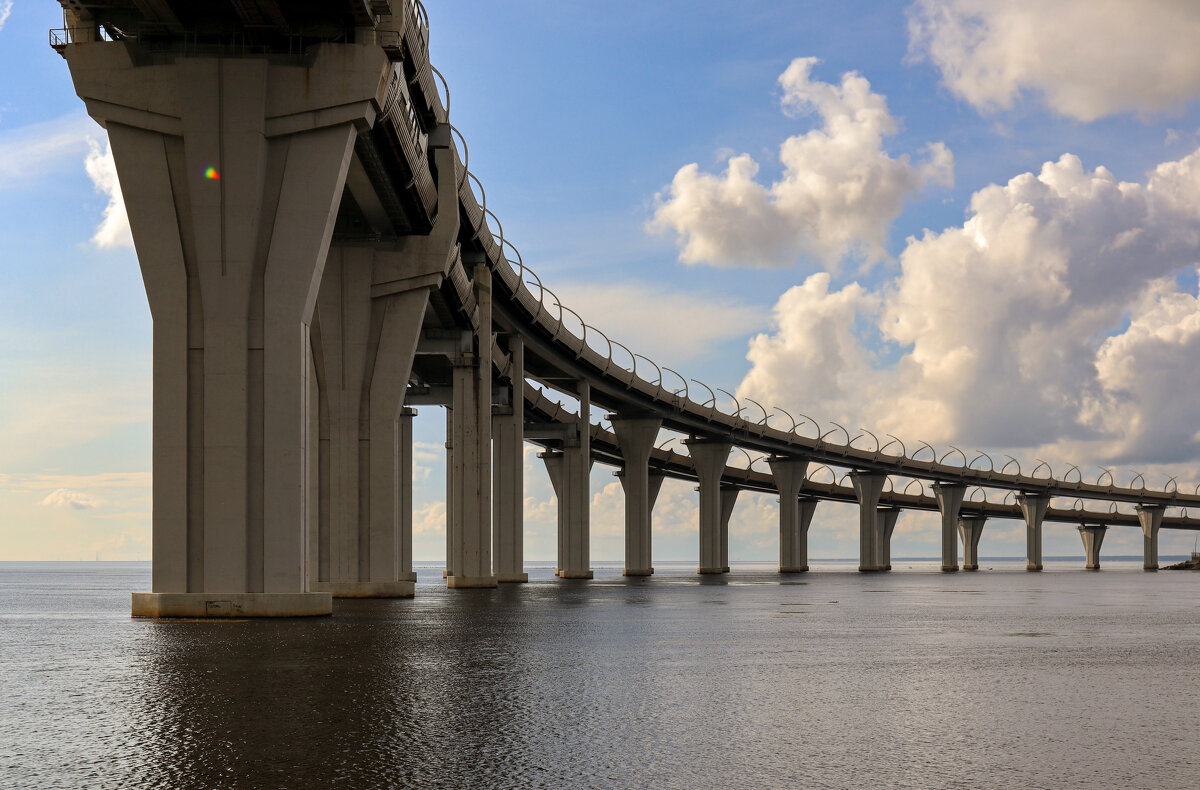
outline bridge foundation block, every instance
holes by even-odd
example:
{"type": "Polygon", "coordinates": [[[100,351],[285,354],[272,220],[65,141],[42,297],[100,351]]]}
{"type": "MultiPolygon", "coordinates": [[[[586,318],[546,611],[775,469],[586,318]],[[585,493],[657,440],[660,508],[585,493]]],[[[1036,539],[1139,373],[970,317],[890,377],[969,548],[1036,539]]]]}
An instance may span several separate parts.
{"type": "Polygon", "coordinates": [[[77,91],[93,117],[107,128],[154,321],[153,490],[154,503],[152,593],[138,593],[132,601],[133,614],[144,616],[287,616],[331,613],[330,594],[308,591],[307,526],[310,386],[309,325],[357,132],[372,125],[383,99],[388,60],[377,48],[324,44],[316,48],[309,69],[273,63],[266,57],[185,57],[137,66],[124,43],[96,42],[69,45],[65,53],[77,91]]]}
{"type": "Polygon", "coordinates": [[[1082,524],[1078,528],[1084,547],[1086,559],[1085,570],[1100,570],[1100,552],[1102,543],[1106,533],[1107,527],[1101,524],[1097,525],[1082,524]]]}
{"type": "Polygon", "coordinates": [[[625,495],[625,558],[623,576],[646,576],[653,574],[652,551],[652,512],[664,475],[650,473],[649,458],[661,426],[661,418],[649,415],[613,415],[610,420],[620,448],[624,465],[618,476],[625,495]]]}

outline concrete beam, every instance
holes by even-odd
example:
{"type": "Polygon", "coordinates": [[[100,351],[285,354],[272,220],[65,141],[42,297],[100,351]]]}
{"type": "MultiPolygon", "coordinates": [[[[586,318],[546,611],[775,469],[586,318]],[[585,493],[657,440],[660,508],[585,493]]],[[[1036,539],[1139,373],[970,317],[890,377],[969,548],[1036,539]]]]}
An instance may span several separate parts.
{"type": "MultiPolygon", "coordinates": [[[[685,441],[698,477],[699,487],[699,523],[700,557],[698,574],[719,574],[728,572],[727,526],[728,516],[723,517],[724,505],[722,494],[721,480],[732,445],[729,441],[694,438],[685,441]]],[[[736,501],[736,489],[731,498],[736,501]]],[[[732,503],[728,509],[732,512],[732,503]]]]}
{"type": "Polygon", "coordinates": [[[877,547],[879,532],[877,522],[877,511],[879,499],[887,479],[887,475],[882,473],[854,471],[849,474],[860,506],[860,572],[875,572],[883,569],[879,562],[879,554],[877,547]]]}
{"type": "Polygon", "coordinates": [[[957,525],[960,508],[965,495],[966,486],[962,484],[935,483],[933,487],[941,517],[942,555],[942,572],[956,572],[958,568],[958,544],[957,525]]]}
{"type": "Polygon", "coordinates": [[[978,571],[978,544],[987,518],[984,516],[964,515],[959,517],[959,533],[962,541],[963,561],[962,570],[967,571],[978,571]]]}
{"type": "Polygon", "coordinates": [[[619,478],[625,495],[625,559],[623,576],[644,576],[653,574],[652,551],[652,510],[663,478],[661,474],[652,476],[649,467],[649,458],[662,423],[660,417],[637,415],[611,415],[610,421],[622,454],[624,466],[619,478]]]}
{"type": "Polygon", "coordinates": [[[1024,518],[1027,529],[1027,571],[1041,571],[1043,567],[1042,555],[1043,537],[1043,521],[1051,499],[1048,494],[1024,493],[1018,494],[1016,498],[1024,518]]]}

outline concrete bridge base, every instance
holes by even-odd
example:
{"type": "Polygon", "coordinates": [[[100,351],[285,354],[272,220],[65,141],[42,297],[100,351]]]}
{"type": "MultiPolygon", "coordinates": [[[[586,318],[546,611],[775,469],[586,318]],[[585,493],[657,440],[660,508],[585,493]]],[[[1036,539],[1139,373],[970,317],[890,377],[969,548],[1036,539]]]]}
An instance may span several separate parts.
{"type": "Polygon", "coordinates": [[[1106,525],[1091,525],[1085,524],[1078,527],[1085,550],[1086,560],[1085,570],[1100,570],[1100,549],[1107,530],[1106,525]]]}
{"type": "Polygon", "coordinates": [[[367,581],[317,582],[310,582],[310,591],[315,592],[323,592],[331,594],[334,598],[409,598],[414,596],[415,590],[415,574],[413,580],[380,581],[376,582],[367,581]]]}
{"type": "Polygon", "coordinates": [[[1027,526],[1027,571],[1039,571],[1043,570],[1042,553],[1042,527],[1045,514],[1048,508],[1051,497],[1045,494],[1022,493],[1017,495],[1017,500],[1027,526]]]}
{"type": "Polygon", "coordinates": [[[978,546],[986,520],[984,516],[961,516],[959,520],[959,531],[962,542],[963,558],[962,571],[977,571],[979,567],[978,558],[978,546]]]}
{"type": "Polygon", "coordinates": [[[942,572],[958,572],[958,536],[957,529],[959,513],[966,490],[966,486],[962,484],[935,483],[933,487],[941,518],[942,550],[942,572]]]}
{"type": "Polygon", "coordinates": [[[319,616],[332,614],[332,597],[327,591],[289,594],[229,593],[132,593],[132,617],[171,618],[222,618],[319,616]]]}

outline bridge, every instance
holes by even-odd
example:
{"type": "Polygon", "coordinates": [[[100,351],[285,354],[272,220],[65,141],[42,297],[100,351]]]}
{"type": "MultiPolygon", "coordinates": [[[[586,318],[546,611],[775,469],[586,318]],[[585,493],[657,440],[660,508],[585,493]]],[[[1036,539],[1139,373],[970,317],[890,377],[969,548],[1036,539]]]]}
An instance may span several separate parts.
{"type": "Polygon", "coordinates": [[[1042,570],[1042,525],[1058,521],[1078,526],[1089,568],[1097,568],[1107,528],[1141,528],[1147,569],[1157,569],[1160,528],[1200,530],[1196,492],[1150,489],[1140,477],[1122,487],[1109,472],[1088,483],[1075,467],[1058,477],[1046,463],[1024,472],[1016,460],[914,447],[758,404],[691,380],[610,339],[557,299],[508,240],[469,164],[467,143],[451,123],[449,88],[428,59],[428,18],[419,0],[232,0],[198,4],[167,0],[62,0],[64,27],[50,32],[50,44],[64,57],[88,113],[108,131],[153,318],[153,591],[132,594],[134,616],[285,616],[330,614],[332,597],[412,596],[412,407],[442,405],[447,413],[447,586],[464,589],[527,581],[522,554],[523,445],[538,444],[558,500],[558,577],[589,579],[589,473],[594,462],[615,466],[625,493],[625,575],[652,575],[651,517],[663,478],[695,481],[699,490],[699,574],[728,573],[728,525],[739,491],[778,494],[780,573],[808,571],[807,539],[819,501],[858,503],[861,572],[890,571],[890,540],[898,515],[906,508],[940,513],[942,570],[952,571],[978,569],[978,541],[988,519],[1021,519],[1027,527],[1027,569],[1042,570]]]}

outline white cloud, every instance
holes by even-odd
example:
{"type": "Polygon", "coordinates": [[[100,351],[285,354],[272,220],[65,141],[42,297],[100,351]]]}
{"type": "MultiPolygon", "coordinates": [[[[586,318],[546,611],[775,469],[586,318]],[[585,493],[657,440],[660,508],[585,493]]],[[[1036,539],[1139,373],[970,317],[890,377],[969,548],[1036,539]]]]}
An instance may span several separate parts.
{"type": "MultiPolygon", "coordinates": [[[[763,307],[745,304],[729,298],[634,282],[605,284],[568,282],[557,286],[555,290],[567,305],[614,340],[629,345],[632,350],[668,364],[681,363],[711,353],[712,344],[742,337],[765,324],[763,307]]],[[[588,342],[601,353],[607,353],[607,345],[596,333],[589,333],[588,342]]],[[[632,364],[628,354],[616,347],[613,351],[614,361],[627,366],[632,364]]],[[[572,331],[580,331],[570,316],[563,319],[572,331]]],[[[639,374],[644,373],[645,363],[640,363],[639,374]]]]}
{"type": "Polygon", "coordinates": [[[14,128],[0,133],[0,190],[21,187],[31,180],[58,174],[78,165],[76,157],[88,151],[89,140],[97,135],[98,126],[83,113],[74,113],[63,117],[14,128]]]}
{"type": "Polygon", "coordinates": [[[10,16],[13,6],[13,0],[0,0],[0,31],[2,31],[10,16]]]}
{"type": "Polygon", "coordinates": [[[85,160],[86,172],[93,182],[96,191],[107,196],[108,204],[104,210],[103,218],[92,239],[93,243],[102,248],[133,247],[133,240],[110,143],[106,143],[104,150],[93,140],[88,140],[89,151],[85,160]]]}
{"type": "Polygon", "coordinates": [[[1048,3],[1041,0],[919,0],[909,9],[910,52],[933,61],[951,92],[982,110],[1009,109],[1025,91],[1039,95],[1054,112],[1084,121],[1122,112],[1152,113],[1165,110],[1195,97],[1200,90],[1200,50],[1194,43],[1200,36],[1200,5],[1190,0],[1056,0],[1048,3]]]}
{"type": "Polygon", "coordinates": [[[413,533],[418,536],[425,535],[445,535],[446,507],[444,501],[436,501],[414,511],[413,526],[413,533]]]}
{"type": "Polygon", "coordinates": [[[784,170],[780,179],[767,188],[756,181],[759,165],[748,153],[730,157],[724,174],[703,173],[695,162],[680,169],[659,200],[649,230],[675,233],[680,247],[680,261],[693,264],[778,266],[791,264],[804,256],[831,266],[850,253],[870,262],[885,258],[884,245],[890,225],[902,209],[905,201],[929,182],[948,186],[953,180],[953,155],[941,142],[928,145],[923,162],[914,165],[907,154],[892,158],[883,149],[883,140],[898,130],[884,97],[871,91],[869,81],[853,71],[845,74],[838,86],[811,79],[815,58],[797,58],[780,77],[784,112],[794,116],[811,112],[820,117],[820,127],[784,140],[779,151],[784,170]]]}
{"type": "Polygon", "coordinates": [[[103,500],[81,491],[59,488],[46,495],[41,501],[40,505],[57,508],[69,508],[77,510],[84,510],[93,509],[105,503],[103,500]]]}
{"type": "Polygon", "coordinates": [[[1196,299],[1161,279],[1192,265],[1200,255],[1200,156],[1200,152],[1153,169],[1143,184],[1120,182],[1103,168],[1088,171],[1071,155],[973,195],[970,218],[962,225],[908,240],[898,276],[871,294],[854,285],[830,292],[828,275],[818,274],[784,294],[776,307],[774,332],[753,339],[748,357],[753,366],[737,393],[812,414],[819,420],[836,419],[904,437],[998,449],[1020,447],[1107,460],[1195,458],[1200,452],[1191,430],[1200,415],[1186,397],[1200,351],[1200,321],[1196,299]]]}

